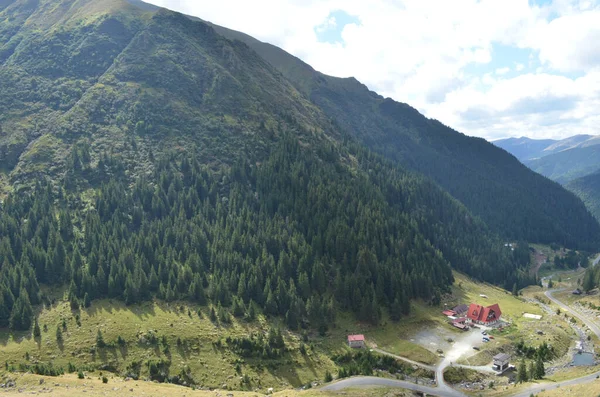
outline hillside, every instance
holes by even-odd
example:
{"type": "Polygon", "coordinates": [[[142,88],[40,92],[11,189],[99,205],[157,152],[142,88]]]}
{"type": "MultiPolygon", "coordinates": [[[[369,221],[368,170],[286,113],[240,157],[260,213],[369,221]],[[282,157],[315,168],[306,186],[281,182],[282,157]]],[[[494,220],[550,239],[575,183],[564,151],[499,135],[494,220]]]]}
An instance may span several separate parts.
{"type": "MultiPolygon", "coordinates": [[[[324,78],[333,88],[327,95],[306,94],[308,87],[325,90],[310,79],[301,87],[244,43],[224,37],[209,24],[173,12],[119,0],[20,0],[0,3],[0,129],[1,176],[0,229],[0,334],[7,370],[47,374],[96,370],[190,385],[251,389],[262,382],[297,387],[336,368],[332,356],[348,327],[389,327],[433,309],[438,314],[442,297],[452,289],[454,269],[510,290],[537,282],[529,271],[530,255],[527,241],[518,241],[513,251],[504,244],[508,235],[586,247],[597,244],[600,227],[571,194],[526,169],[500,149],[452,131],[404,106],[370,93],[356,81],[324,78]],[[359,102],[366,93],[377,105],[382,127],[372,135],[332,116],[336,106],[325,103],[325,97],[359,102]],[[415,155],[410,162],[381,149],[409,130],[414,136],[402,147],[415,155]],[[454,197],[434,181],[447,174],[454,177],[442,184],[454,197]],[[356,90],[340,96],[334,91],[349,86],[356,90]],[[328,332],[337,332],[335,342],[324,339],[328,332]],[[477,199],[456,200],[468,192],[477,199]]],[[[368,363],[395,367],[398,363],[368,356],[368,363]]],[[[346,359],[349,374],[359,370],[351,358],[346,359]]]]}
{"type": "Polygon", "coordinates": [[[560,141],[557,140],[547,139],[533,139],[525,137],[521,137],[519,138],[509,138],[497,140],[492,142],[495,145],[505,150],[513,155],[522,162],[541,157],[548,153],[543,151],[550,146],[560,141]]]}
{"type": "Polygon", "coordinates": [[[577,135],[560,140],[537,140],[524,137],[520,138],[510,138],[492,142],[497,146],[503,148],[533,170],[549,178],[562,184],[566,184],[575,179],[592,173],[600,169],[600,162],[598,154],[600,150],[600,137],[589,135],[577,135]]]}
{"type": "Polygon", "coordinates": [[[562,184],[566,184],[578,178],[591,174],[600,169],[600,145],[597,144],[589,146],[577,147],[562,151],[533,160],[527,161],[525,164],[535,171],[545,176],[562,184]]]}
{"type": "Polygon", "coordinates": [[[525,270],[529,260],[525,243],[522,252],[507,252],[499,236],[431,181],[408,172],[369,151],[330,123],[326,115],[247,45],[225,39],[206,24],[166,10],[151,13],[119,1],[81,1],[72,7],[67,0],[52,8],[53,2],[30,3],[22,0],[2,10],[3,31],[8,33],[8,22],[26,21],[7,42],[17,42],[1,68],[3,88],[13,100],[3,102],[2,122],[6,152],[4,178],[10,187],[0,213],[0,227],[5,243],[0,248],[0,281],[5,291],[0,302],[0,325],[17,330],[31,327],[30,307],[46,300],[38,286],[66,286],[73,306],[106,296],[132,303],[158,298],[165,300],[187,299],[241,311],[258,304],[268,315],[284,317],[288,327],[325,328],[337,308],[352,311],[360,320],[377,323],[384,309],[397,319],[409,313],[409,300],[419,298],[436,302],[452,281],[450,266],[507,288],[535,281],[525,270]],[[88,43],[101,43],[106,52],[94,51],[95,58],[79,56],[88,43]],[[80,88],[47,98],[44,91],[57,85],[80,88]],[[63,49],[46,54],[43,49],[54,46],[63,49]]]}
{"type": "Polygon", "coordinates": [[[595,217],[600,220],[600,172],[596,172],[570,181],[566,186],[570,190],[580,197],[595,217]]]}
{"type": "Polygon", "coordinates": [[[598,236],[598,226],[581,202],[570,192],[533,172],[502,150],[482,139],[466,136],[436,121],[425,117],[412,107],[380,96],[353,78],[337,78],[325,75],[275,46],[261,42],[245,34],[216,26],[217,32],[234,40],[243,41],[274,66],[327,115],[345,131],[366,146],[405,167],[430,177],[492,228],[508,238],[542,242],[558,241],[570,246],[590,249],[597,246],[598,236]]]}

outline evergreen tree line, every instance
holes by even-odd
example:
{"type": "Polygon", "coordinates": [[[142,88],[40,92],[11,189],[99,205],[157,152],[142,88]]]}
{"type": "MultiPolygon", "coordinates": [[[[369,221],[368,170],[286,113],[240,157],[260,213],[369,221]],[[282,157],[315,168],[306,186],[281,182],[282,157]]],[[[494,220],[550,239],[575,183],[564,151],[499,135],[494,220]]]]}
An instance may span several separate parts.
{"type": "Polygon", "coordinates": [[[477,278],[507,286],[531,284],[521,256],[506,249],[482,223],[432,183],[401,170],[351,142],[348,154],[327,143],[315,151],[301,146],[295,139],[285,135],[260,166],[241,160],[225,171],[214,171],[191,155],[171,154],[158,161],[152,174],[129,183],[117,158],[102,157],[101,164],[91,167],[85,147],[74,148],[64,185],[55,189],[47,182],[39,182],[31,193],[9,195],[1,206],[0,219],[0,326],[20,330],[29,329],[33,320],[32,306],[41,303],[40,284],[52,286],[67,285],[73,309],[105,296],[131,304],[157,298],[169,301],[182,299],[233,309],[237,314],[259,305],[267,315],[284,317],[291,330],[300,326],[327,327],[338,309],[352,311],[359,320],[377,324],[384,308],[395,321],[410,312],[410,299],[420,299],[436,303],[453,281],[450,265],[477,278]],[[69,187],[82,173],[99,175],[102,182],[91,203],[85,204],[69,187]]]}

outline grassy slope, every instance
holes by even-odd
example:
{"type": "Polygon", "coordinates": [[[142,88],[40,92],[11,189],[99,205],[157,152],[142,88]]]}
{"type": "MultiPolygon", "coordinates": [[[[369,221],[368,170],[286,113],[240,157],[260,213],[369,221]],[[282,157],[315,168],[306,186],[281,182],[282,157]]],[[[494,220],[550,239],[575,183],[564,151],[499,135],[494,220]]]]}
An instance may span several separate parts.
{"type": "MultiPolygon", "coordinates": [[[[260,331],[266,332],[271,324],[263,317],[251,324],[235,319],[231,326],[217,326],[208,319],[208,307],[202,307],[202,319],[196,314],[198,307],[184,303],[171,304],[157,303],[128,306],[116,301],[103,300],[94,302],[90,308],[80,311],[81,327],[77,326],[74,313],[70,309],[67,302],[60,302],[52,307],[39,311],[39,322],[42,332],[42,340],[38,344],[29,333],[0,333],[3,360],[14,365],[25,362],[26,353],[30,354],[30,362],[51,362],[66,368],[69,361],[78,366],[111,364],[116,367],[118,373],[122,373],[130,362],[162,358],[171,360],[170,374],[176,375],[184,365],[188,365],[196,381],[203,386],[239,388],[239,375],[235,370],[236,361],[239,357],[226,348],[213,347],[213,342],[260,331]],[[166,336],[170,346],[170,355],[163,354],[162,347],[148,346],[138,343],[139,336],[151,330],[160,337],[166,336]],[[98,328],[102,331],[106,343],[115,342],[120,335],[127,343],[125,348],[107,348],[93,355],[89,350],[94,346],[98,328]],[[65,319],[68,328],[64,335],[64,345],[58,346],[56,339],[56,329],[65,319]],[[178,336],[183,342],[185,348],[176,346],[178,336]],[[44,324],[48,330],[43,332],[44,324]]],[[[348,314],[340,313],[336,322],[324,338],[314,333],[309,336],[309,353],[305,357],[299,352],[300,334],[288,332],[284,335],[291,352],[281,359],[263,362],[262,370],[249,358],[242,363],[242,373],[251,376],[254,385],[272,386],[279,389],[299,386],[315,380],[322,380],[327,369],[335,375],[337,369],[328,356],[346,350],[345,340],[347,333],[365,333],[368,342],[384,350],[421,362],[432,364],[438,360],[435,349],[430,346],[421,347],[409,339],[423,329],[439,328],[447,335],[457,335],[461,332],[449,326],[439,309],[416,302],[413,314],[396,324],[384,318],[381,325],[376,327],[355,322],[348,314]]],[[[476,283],[457,272],[453,295],[459,302],[499,303],[507,317],[519,324],[526,322],[520,317],[523,311],[539,313],[539,309],[529,305],[498,288],[482,283],[476,283]],[[490,297],[482,302],[479,293],[485,293],[490,297]]],[[[499,345],[507,342],[498,337],[499,345]]],[[[147,376],[143,367],[142,377],[147,376]]]]}
{"type": "MultiPolygon", "coordinates": [[[[170,305],[155,303],[127,307],[116,301],[110,302],[105,300],[96,302],[89,309],[81,311],[81,328],[76,325],[74,316],[66,302],[62,302],[50,309],[41,311],[39,318],[40,327],[48,326],[48,332],[42,331],[42,341],[38,343],[27,333],[10,335],[5,332],[0,335],[4,360],[11,364],[23,363],[26,352],[30,353],[30,362],[51,361],[55,364],[66,368],[69,361],[77,365],[92,365],[113,364],[121,372],[133,361],[145,362],[149,359],[171,359],[170,373],[175,376],[185,364],[189,366],[196,381],[202,386],[240,388],[239,377],[234,368],[238,357],[227,349],[214,347],[212,343],[223,338],[247,335],[252,332],[267,331],[268,326],[264,319],[252,324],[234,320],[233,325],[221,327],[213,324],[208,318],[208,311],[205,306],[202,319],[196,314],[197,308],[184,304],[170,305]],[[161,347],[148,346],[138,343],[139,336],[152,329],[159,337],[166,336],[170,346],[170,354],[164,354],[161,347]],[[125,348],[106,348],[93,354],[89,350],[94,346],[98,328],[102,331],[106,343],[114,342],[119,335],[128,342],[125,348]],[[64,334],[64,344],[60,347],[56,340],[56,328],[64,318],[67,323],[67,330],[64,334]],[[181,338],[185,347],[177,347],[177,338],[181,338]]],[[[253,380],[253,385],[266,385],[282,388],[304,384],[314,380],[322,379],[326,369],[335,372],[333,364],[319,347],[304,357],[298,350],[298,335],[286,334],[286,343],[293,350],[280,361],[262,361],[263,371],[249,359],[242,366],[244,374],[248,374],[253,380]]],[[[143,368],[142,377],[146,375],[143,368]]]]}
{"type": "Polygon", "coordinates": [[[593,382],[584,385],[568,386],[570,387],[550,388],[547,390],[536,395],[536,397],[568,397],[591,396],[595,396],[600,395],[600,379],[593,382]]]}
{"type": "MultiPolygon", "coordinates": [[[[482,350],[473,356],[460,362],[470,365],[486,365],[490,363],[493,356],[499,352],[504,351],[511,353],[514,351],[512,344],[522,339],[529,345],[537,346],[545,341],[554,346],[561,355],[565,353],[572,342],[574,333],[563,318],[549,317],[540,307],[528,303],[522,298],[517,298],[504,290],[481,283],[477,283],[461,275],[457,275],[456,287],[462,283],[462,289],[458,288],[459,292],[463,292],[465,302],[474,302],[484,305],[498,302],[502,310],[504,319],[511,322],[513,326],[506,328],[503,332],[495,331],[491,333],[496,337],[492,342],[481,345],[482,350]],[[524,312],[543,316],[541,320],[528,319],[522,316],[524,312]],[[539,335],[535,333],[539,329],[544,329],[545,335],[539,335]],[[483,298],[478,295],[485,294],[488,298],[483,298]]],[[[538,287],[530,287],[526,290],[525,297],[543,296],[543,291],[538,287]]]]}
{"type": "MultiPolygon", "coordinates": [[[[76,375],[67,375],[56,378],[51,378],[30,374],[18,374],[9,378],[15,381],[18,389],[32,394],[36,393],[49,393],[53,396],[60,397],[73,397],[82,396],[91,397],[111,395],[117,392],[125,392],[136,396],[143,395],[148,397],[173,396],[213,397],[217,395],[226,395],[230,394],[236,397],[254,397],[263,396],[264,394],[255,392],[192,390],[181,386],[138,381],[127,381],[116,378],[110,378],[107,384],[103,384],[98,376],[87,378],[83,380],[78,379],[76,375]],[[45,380],[41,385],[40,379],[45,380]]],[[[312,389],[304,391],[288,390],[272,394],[276,397],[329,397],[338,396],[342,394],[347,397],[388,396],[391,389],[383,388],[365,390],[355,389],[348,389],[341,392],[328,392],[312,389]]],[[[407,397],[415,395],[410,392],[399,389],[393,389],[393,397],[407,397]]],[[[5,392],[14,392],[14,389],[9,389],[5,392]]],[[[1,382],[5,382],[4,377],[1,382]]]]}
{"type": "MultiPolygon", "coordinates": [[[[128,307],[118,302],[105,300],[96,302],[88,309],[81,311],[81,327],[77,327],[73,314],[65,301],[40,312],[40,326],[48,325],[48,332],[42,331],[41,344],[36,343],[28,333],[0,334],[1,358],[12,364],[24,363],[26,351],[30,356],[30,362],[41,361],[54,363],[66,367],[69,361],[77,365],[92,364],[98,366],[108,363],[118,366],[118,374],[104,372],[109,378],[108,386],[100,383],[100,370],[85,373],[92,380],[79,381],[73,373],[58,378],[44,377],[48,383],[38,386],[38,376],[15,373],[6,373],[0,377],[19,379],[18,385],[26,384],[27,390],[40,390],[44,386],[53,388],[54,393],[80,395],[86,383],[86,395],[94,395],[116,387],[125,390],[133,389],[147,395],[189,395],[192,391],[188,388],[137,381],[124,382],[120,376],[127,364],[135,360],[144,361],[159,358],[170,358],[172,363],[170,372],[173,376],[185,365],[189,366],[194,377],[201,385],[214,388],[240,390],[239,375],[235,370],[235,362],[239,357],[227,349],[214,347],[213,342],[231,336],[242,336],[251,332],[266,331],[272,324],[263,317],[251,324],[235,320],[232,325],[223,327],[213,324],[208,318],[208,308],[201,306],[202,319],[196,313],[198,307],[176,304],[155,303],[128,307]],[[146,346],[137,342],[139,335],[153,329],[159,337],[166,336],[170,345],[170,356],[163,353],[161,347],[146,346]],[[102,330],[106,342],[113,342],[120,334],[127,342],[126,348],[107,348],[101,353],[91,354],[98,328],[102,330]],[[62,350],[56,342],[55,331],[64,318],[67,324],[62,350]],[[176,337],[182,338],[187,348],[177,348],[176,337]]],[[[259,391],[266,392],[266,388],[273,387],[286,396],[332,396],[337,394],[319,392],[315,390],[300,393],[289,390],[312,381],[322,381],[326,370],[336,375],[337,370],[329,356],[346,350],[345,338],[348,333],[365,333],[368,343],[377,345],[381,349],[426,363],[435,363],[438,359],[434,351],[435,347],[417,345],[409,339],[423,329],[440,329],[448,335],[459,335],[458,331],[449,326],[439,309],[416,302],[414,314],[396,324],[385,318],[379,327],[357,323],[348,315],[340,313],[336,322],[325,337],[314,334],[310,335],[308,356],[299,353],[300,335],[292,333],[285,333],[286,344],[292,351],[282,359],[264,362],[262,371],[249,359],[242,363],[242,373],[252,377],[252,390],[261,387],[259,391]]],[[[498,351],[511,351],[511,343],[523,338],[530,344],[538,344],[545,340],[562,349],[570,345],[572,338],[570,329],[561,317],[549,317],[538,307],[488,284],[475,282],[461,274],[455,273],[456,281],[451,299],[446,301],[449,306],[455,302],[499,303],[506,319],[510,319],[516,326],[490,343],[482,345],[482,351],[464,362],[474,365],[487,365],[491,356],[498,351]],[[522,318],[523,312],[545,315],[542,322],[522,318]],[[544,327],[546,336],[535,335],[535,328],[544,327]],[[488,298],[481,298],[479,294],[486,294],[488,298]]],[[[387,395],[387,389],[345,390],[347,396],[387,395]]],[[[549,377],[555,381],[584,374],[580,368],[549,377]]],[[[501,395],[514,390],[513,386],[499,385],[495,390],[486,390],[486,394],[501,395]]],[[[525,298],[543,294],[540,287],[531,287],[524,292],[525,298]]],[[[143,367],[141,378],[148,376],[143,367]]]]}

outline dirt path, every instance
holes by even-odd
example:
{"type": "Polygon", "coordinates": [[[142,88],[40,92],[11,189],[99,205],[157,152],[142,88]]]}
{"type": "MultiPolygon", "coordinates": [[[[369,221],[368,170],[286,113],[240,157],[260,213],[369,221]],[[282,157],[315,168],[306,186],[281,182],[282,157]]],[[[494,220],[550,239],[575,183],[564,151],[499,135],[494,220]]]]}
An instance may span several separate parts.
{"type": "Polygon", "coordinates": [[[377,348],[372,348],[372,350],[378,353],[392,357],[398,360],[400,360],[419,367],[433,371],[437,370],[436,369],[436,366],[429,365],[414,361],[404,357],[393,354],[377,348]]]}

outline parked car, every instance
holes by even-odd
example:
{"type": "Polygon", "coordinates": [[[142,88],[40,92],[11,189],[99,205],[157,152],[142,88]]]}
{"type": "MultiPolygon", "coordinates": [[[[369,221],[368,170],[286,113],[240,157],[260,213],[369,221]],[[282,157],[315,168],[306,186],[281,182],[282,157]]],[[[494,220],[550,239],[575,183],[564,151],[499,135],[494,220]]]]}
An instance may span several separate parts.
{"type": "Polygon", "coordinates": [[[473,349],[478,351],[481,349],[477,346],[473,346],[473,349]]]}
{"type": "Polygon", "coordinates": [[[486,332],[485,330],[481,332],[483,336],[484,335],[487,335],[487,330],[486,332]]]}
{"type": "Polygon", "coordinates": [[[490,335],[489,334],[489,339],[494,339],[494,336],[490,335]]]}

